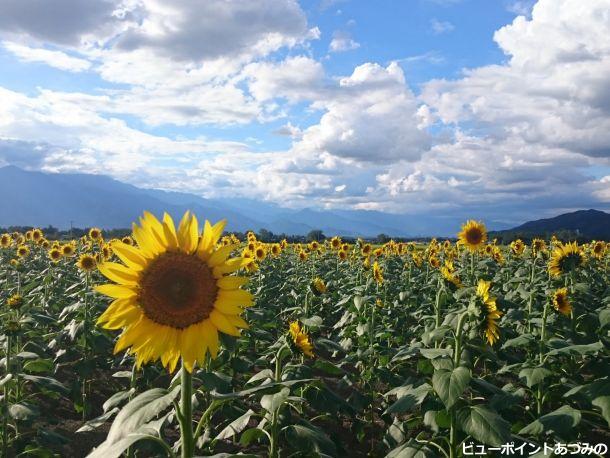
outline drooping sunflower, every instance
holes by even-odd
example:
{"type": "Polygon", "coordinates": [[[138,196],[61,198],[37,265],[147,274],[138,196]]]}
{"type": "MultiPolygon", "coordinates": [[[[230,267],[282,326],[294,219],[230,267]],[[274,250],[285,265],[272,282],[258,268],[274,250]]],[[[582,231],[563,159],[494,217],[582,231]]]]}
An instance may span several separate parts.
{"type": "Polygon", "coordinates": [[[146,211],[140,221],[140,226],[133,224],[133,236],[139,248],[120,243],[114,246],[114,252],[124,264],[106,262],[99,266],[100,272],[115,283],[98,286],[97,291],[115,299],[97,322],[107,329],[124,329],[115,346],[115,353],[126,349],[135,355],[137,365],[158,360],[172,373],[181,357],[185,370],[192,371],[195,364],[203,365],[207,353],[215,359],[219,350],[219,332],[235,336],[240,336],[240,330],[249,327],[241,317],[245,307],[252,305],[253,299],[250,293],[240,288],[247,283],[247,278],[229,275],[244,267],[249,261],[242,257],[228,258],[238,245],[217,246],[226,224],[224,220],[212,225],[206,220],[201,238],[196,217],[187,210],[177,228],[167,212],[161,221],[146,211]]]}
{"type": "Polygon", "coordinates": [[[377,283],[377,284],[381,285],[383,283],[384,279],[383,275],[383,271],[381,267],[377,261],[376,260],[373,264],[373,277],[377,283]]]}
{"type": "Polygon", "coordinates": [[[463,286],[457,275],[455,273],[455,269],[452,261],[446,260],[443,267],[441,267],[440,271],[443,278],[449,283],[453,285],[457,288],[461,288],[463,286]]]}
{"type": "Polygon", "coordinates": [[[437,269],[440,267],[441,263],[439,258],[435,255],[429,257],[428,262],[429,260],[429,265],[433,268],[437,269]]]}
{"type": "Polygon", "coordinates": [[[8,307],[15,310],[21,308],[22,304],[23,305],[24,301],[23,297],[19,294],[14,294],[8,298],[6,304],[8,307]]]}
{"type": "Polygon", "coordinates": [[[313,346],[311,342],[307,333],[302,330],[298,322],[296,321],[290,323],[289,328],[289,333],[292,339],[293,344],[306,356],[310,358],[314,356],[313,350],[313,346]]]}
{"type": "Polygon", "coordinates": [[[499,338],[499,327],[497,321],[502,316],[502,312],[497,309],[496,298],[490,295],[491,282],[480,279],[477,285],[476,294],[482,303],[484,314],[482,325],[484,334],[487,341],[492,346],[499,338]]]}
{"type": "Polygon", "coordinates": [[[570,242],[572,243],[559,244],[553,249],[549,263],[548,268],[551,275],[556,277],[562,275],[560,274],[568,273],[583,265],[585,261],[585,256],[581,249],[576,242],[570,242]]]}
{"type": "Polygon", "coordinates": [[[319,295],[326,293],[327,289],[327,287],[323,279],[316,277],[312,282],[310,286],[310,288],[314,294],[319,295]]]}
{"type": "Polygon", "coordinates": [[[467,249],[472,252],[476,251],[484,245],[487,239],[487,231],[485,226],[482,222],[478,222],[473,220],[468,220],[461,228],[461,232],[458,233],[458,238],[460,243],[466,246],[467,249]]]}
{"type": "Polygon", "coordinates": [[[532,240],[531,249],[534,257],[543,252],[546,251],[546,242],[542,239],[537,238],[532,240]]]}
{"type": "Polygon", "coordinates": [[[97,261],[94,255],[87,254],[82,254],[79,258],[76,264],[79,269],[85,272],[90,272],[94,270],[97,266],[97,261]]]}
{"type": "Polygon", "coordinates": [[[571,302],[568,297],[568,289],[565,287],[558,289],[553,293],[553,297],[552,299],[553,305],[556,310],[564,315],[569,316],[572,310],[571,302]]]}

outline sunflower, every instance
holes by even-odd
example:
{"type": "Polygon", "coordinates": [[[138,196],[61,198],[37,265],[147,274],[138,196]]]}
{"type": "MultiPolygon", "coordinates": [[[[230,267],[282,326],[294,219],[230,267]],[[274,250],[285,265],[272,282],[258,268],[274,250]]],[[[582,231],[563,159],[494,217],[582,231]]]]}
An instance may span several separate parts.
{"type": "Polygon", "coordinates": [[[44,237],[43,231],[40,229],[35,229],[33,230],[32,231],[32,239],[34,242],[38,242],[42,240],[44,237]]]}
{"type": "Polygon", "coordinates": [[[31,241],[33,238],[33,231],[31,230],[27,230],[25,234],[25,239],[29,241],[31,241]]]}
{"type": "Polygon", "coordinates": [[[21,258],[27,257],[29,255],[30,251],[29,247],[26,245],[19,245],[17,249],[17,255],[21,258]]]}
{"type": "Polygon", "coordinates": [[[542,239],[537,238],[533,240],[531,246],[532,254],[537,257],[538,253],[542,253],[547,250],[546,249],[546,242],[542,239]]]}
{"type": "Polygon", "coordinates": [[[48,255],[51,260],[52,261],[56,263],[62,258],[62,253],[59,249],[55,248],[52,248],[48,253],[48,255]]]}
{"type": "Polygon", "coordinates": [[[289,328],[289,333],[295,346],[307,357],[313,357],[313,346],[310,340],[308,335],[302,330],[298,322],[295,321],[290,323],[289,328]]]}
{"type": "Polygon", "coordinates": [[[415,265],[419,268],[421,267],[423,263],[423,259],[421,255],[416,252],[412,252],[411,255],[411,257],[415,265]]]}
{"type": "Polygon", "coordinates": [[[473,252],[479,249],[487,240],[487,233],[485,225],[483,223],[472,220],[468,220],[461,228],[461,232],[458,233],[458,238],[460,243],[466,246],[467,249],[473,252]]]}
{"type": "Polygon", "coordinates": [[[298,252],[299,260],[303,262],[307,260],[308,256],[307,252],[306,252],[302,250],[298,252]]]}
{"type": "Polygon", "coordinates": [[[49,241],[45,239],[42,239],[39,243],[40,246],[44,249],[49,249],[49,248],[51,245],[49,241]]]}
{"type": "Polygon", "coordinates": [[[492,346],[499,338],[499,328],[497,321],[503,314],[497,309],[496,298],[490,295],[489,292],[491,286],[491,282],[480,279],[477,284],[476,295],[481,299],[485,314],[483,322],[483,329],[485,337],[488,343],[492,346]]]}
{"type": "Polygon", "coordinates": [[[275,243],[271,245],[271,252],[272,256],[276,257],[280,255],[282,250],[281,245],[277,243],[275,243]]]}
{"type": "Polygon", "coordinates": [[[254,259],[254,255],[250,250],[246,248],[246,249],[242,251],[242,257],[244,260],[245,266],[244,266],[246,270],[250,273],[256,272],[258,269],[258,265],[254,259]]]}
{"type": "Polygon", "coordinates": [[[0,247],[3,248],[7,248],[11,246],[12,242],[12,238],[10,234],[5,233],[0,236],[0,247]]]}
{"type": "Polygon", "coordinates": [[[256,259],[256,260],[261,261],[265,259],[266,255],[266,251],[264,246],[260,245],[254,250],[254,255],[256,259]]]}
{"type": "Polygon", "coordinates": [[[431,267],[437,269],[440,267],[441,263],[439,258],[438,258],[435,253],[434,255],[430,256],[428,260],[431,267]]]}
{"type": "Polygon", "coordinates": [[[96,241],[100,241],[102,238],[102,233],[101,229],[97,228],[98,227],[94,227],[90,229],[88,234],[91,240],[96,241]]]}
{"type": "Polygon", "coordinates": [[[76,264],[78,268],[86,272],[93,271],[96,267],[98,263],[95,257],[89,254],[82,254],[79,258],[76,264]]]}
{"type": "Polygon", "coordinates": [[[106,329],[124,329],[114,348],[115,353],[126,349],[135,355],[137,366],[159,359],[169,371],[173,373],[180,357],[186,370],[191,372],[195,364],[203,365],[208,351],[212,359],[216,358],[219,350],[219,332],[235,336],[240,336],[240,330],[249,327],[240,316],[246,307],[253,305],[253,296],[240,288],[248,281],[245,277],[228,276],[247,265],[243,257],[228,258],[238,245],[216,247],[226,224],[225,220],[212,225],[206,220],[201,238],[197,218],[187,210],[177,229],[171,217],[166,212],[161,221],[146,211],[140,221],[140,226],[133,224],[133,235],[139,249],[119,242],[114,247],[115,253],[124,264],[105,262],[98,268],[104,276],[117,283],[98,286],[97,291],[115,299],[98,320],[106,329]]]}
{"type": "Polygon", "coordinates": [[[310,242],[309,247],[309,249],[313,252],[318,251],[320,247],[320,245],[317,241],[313,240],[315,241],[310,242]]]}
{"type": "Polygon", "coordinates": [[[384,279],[383,275],[383,271],[381,267],[376,260],[373,264],[373,277],[377,283],[377,284],[381,285],[383,283],[384,279]]]}
{"type": "Polygon", "coordinates": [[[606,248],[606,244],[602,241],[597,241],[592,244],[591,251],[594,257],[598,259],[602,258],[604,256],[606,248]]]}
{"type": "Polygon", "coordinates": [[[461,288],[463,286],[457,275],[455,274],[455,270],[453,262],[446,260],[443,267],[441,267],[440,271],[443,278],[448,282],[453,285],[457,288],[461,288]]]}
{"type": "Polygon", "coordinates": [[[338,258],[343,261],[344,259],[345,261],[348,257],[348,252],[342,249],[337,252],[337,254],[338,258]]]}
{"type": "Polygon", "coordinates": [[[337,250],[341,248],[342,243],[341,239],[338,237],[333,237],[330,242],[331,247],[333,250],[337,250]]]}
{"type": "Polygon", "coordinates": [[[10,308],[15,310],[21,308],[24,302],[23,297],[19,294],[14,294],[7,299],[6,305],[10,308]]]}
{"type": "Polygon", "coordinates": [[[362,255],[366,256],[370,255],[372,251],[372,247],[370,243],[369,245],[368,243],[364,245],[363,246],[361,250],[362,254],[362,255]]]}
{"type": "Polygon", "coordinates": [[[68,243],[61,246],[61,251],[63,256],[65,257],[69,257],[73,256],[75,252],[75,248],[73,244],[72,243],[68,243]]]}
{"type": "Polygon", "coordinates": [[[521,256],[523,253],[525,249],[525,245],[521,239],[514,240],[516,241],[511,242],[510,246],[512,253],[516,256],[521,256]]]}
{"type": "Polygon", "coordinates": [[[133,246],[134,245],[134,241],[133,241],[132,237],[128,236],[126,236],[121,239],[121,242],[127,245],[133,246]]]}
{"type": "Polygon", "coordinates": [[[317,277],[312,282],[310,286],[310,288],[314,294],[319,295],[326,293],[327,289],[327,287],[325,283],[321,278],[317,277]]]}
{"type": "Polygon", "coordinates": [[[106,243],[105,243],[101,245],[100,252],[101,256],[104,260],[108,260],[112,257],[113,253],[112,249],[110,244],[106,243]]]}
{"type": "Polygon", "coordinates": [[[571,272],[572,271],[584,264],[585,260],[584,254],[576,242],[570,242],[572,243],[559,244],[553,249],[549,263],[548,268],[551,275],[556,277],[562,274],[571,272]]]}
{"type": "Polygon", "coordinates": [[[553,305],[556,310],[564,315],[569,316],[572,310],[571,302],[568,297],[568,289],[565,287],[558,289],[553,293],[553,297],[552,299],[553,305]]]}
{"type": "Polygon", "coordinates": [[[486,244],[484,249],[484,253],[488,256],[493,256],[495,246],[491,244],[486,244]]]}

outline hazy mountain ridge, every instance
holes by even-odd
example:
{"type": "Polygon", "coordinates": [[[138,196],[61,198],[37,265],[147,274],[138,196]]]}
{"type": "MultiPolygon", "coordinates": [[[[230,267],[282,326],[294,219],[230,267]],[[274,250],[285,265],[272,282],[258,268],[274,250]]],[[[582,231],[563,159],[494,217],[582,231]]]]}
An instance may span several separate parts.
{"type": "MultiPolygon", "coordinates": [[[[102,175],[78,174],[60,174],[26,171],[14,166],[0,168],[0,195],[5,196],[0,202],[0,227],[17,226],[54,226],[61,229],[76,227],[128,228],[146,210],[158,215],[166,211],[177,219],[189,208],[199,217],[215,221],[224,218],[228,220],[228,230],[240,231],[266,229],[279,234],[303,235],[314,229],[321,229],[326,235],[358,236],[373,237],[381,233],[391,236],[415,237],[420,236],[454,236],[463,221],[453,216],[440,215],[412,216],[364,210],[347,210],[289,209],[272,203],[243,198],[206,199],[189,193],[140,188],[102,175]]],[[[585,236],[610,239],[610,214],[595,210],[583,210],[551,218],[530,221],[520,226],[496,233],[542,234],[561,230],[579,231],[585,236]]]]}

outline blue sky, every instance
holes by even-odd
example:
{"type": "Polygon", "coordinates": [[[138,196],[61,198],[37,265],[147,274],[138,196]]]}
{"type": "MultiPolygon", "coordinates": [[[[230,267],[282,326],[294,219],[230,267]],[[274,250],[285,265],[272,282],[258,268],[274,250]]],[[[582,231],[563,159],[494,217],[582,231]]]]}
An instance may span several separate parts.
{"type": "Polygon", "coordinates": [[[60,0],[46,10],[35,0],[0,0],[0,99],[0,165],[11,164],[34,170],[107,174],[136,185],[191,192],[208,197],[245,196],[295,207],[370,209],[407,214],[476,217],[501,225],[585,207],[607,209],[610,198],[610,65],[609,24],[604,19],[610,0],[592,0],[583,8],[580,0],[377,0],[254,0],[250,2],[215,0],[178,0],[169,5],[159,0],[60,0]]]}

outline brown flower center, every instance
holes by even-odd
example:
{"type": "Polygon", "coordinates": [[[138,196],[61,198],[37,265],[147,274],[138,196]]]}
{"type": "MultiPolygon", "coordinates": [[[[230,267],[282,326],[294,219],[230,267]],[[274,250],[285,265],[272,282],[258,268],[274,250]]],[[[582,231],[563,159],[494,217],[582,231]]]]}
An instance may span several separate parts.
{"type": "Polygon", "coordinates": [[[467,242],[472,245],[477,245],[482,242],[483,235],[482,231],[481,231],[477,228],[472,228],[467,231],[465,235],[466,237],[467,242]]]}
{"type": "Polygon", "coordinates": [[[195,256],[173,252],[167,252],[153,260],[141,276],[139,302],[146,316],[157,323],[181,329],[208,318],[213,310],[218,291],[217,285],[210,268],[204,261],[195,256]]]}

